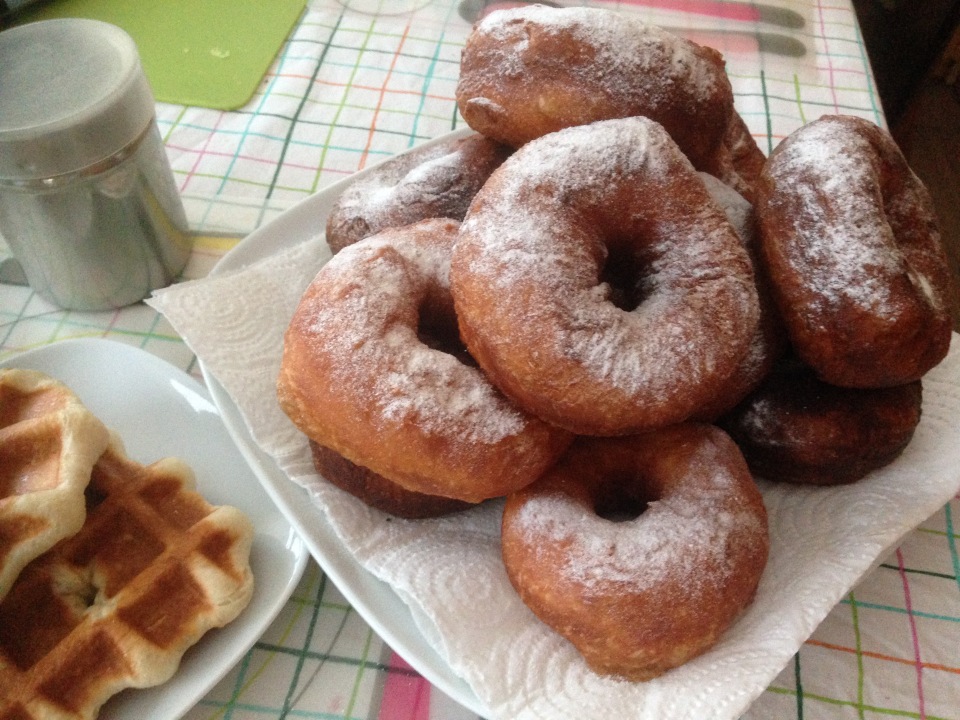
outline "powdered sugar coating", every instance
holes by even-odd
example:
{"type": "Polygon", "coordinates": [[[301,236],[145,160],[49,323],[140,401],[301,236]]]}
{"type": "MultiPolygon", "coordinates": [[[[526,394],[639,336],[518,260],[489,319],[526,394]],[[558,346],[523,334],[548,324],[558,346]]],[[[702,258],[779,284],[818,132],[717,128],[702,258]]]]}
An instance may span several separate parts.
{"type": "Polygon", "coordinates": [[[772,154],[761,176],[758,199],[763,256],[771,277],[777,301],[795,347],[822,378],[834,384],[855,387],[878,387],[905,383],[917,379],[947,353],[951,328],[947,299],[954,290],[929,194],[908,166],[889,133],[861,118],[827,115],[793,132],[772,154]]]}
{"type": "Polygon", "coordinates": [[[319,282],[327,283],[338,300],[331,303],[329,294],[312,309],[307,338],[330,359],[330,381],[369,407],[368,413],[375,419],[374,431],[388,425],[412,424],[428,434],[454,432],[468,442],[493,444],[523,430],[525,423],[522,414],[495,390],[478,369],[465,365],[451,355],[424,345],[417,337],[415,324],[410,324],[410,311],[416,311],[434,283],[439,291],[449,291],[449,248],[398,243],[392,238],[373,238],[370,242],[345,249],[328,263],[319,282]]]}
{"type": "Polygon", "coordinates": [[[429,220],[376,235],[343,249],[323,267],[305,291],[286,332],[278,388],[280,406],[309,439],[409,490],[474,502],[505,494],[532,481],[568,444],[570,436],[517,409],[450,343],[457,333],[449,291],[449,259],[459,224],[449,220],[429,220]]]}
{"type": "Polygon", "coordinates": [[[327,241],[334,252],[387,228],[398,227],[425,219],[443,217],[461,221],[472,198],[490,174],[508,155],[509,149],[479,135],[436,143],[411,151],[386,162],[347,187],[337,200],[328,217],[326,227],[327,241]]]}
{"type": "Polygon", "coordinates": [[[527,6],[490,13],[476,25],[463,54],[457,97],[461,112],[471,127],[516,147],[549,131],[605,119],[643,115],[663,123],[696,165],[713,157],[723,138],[733,106],[732,90],[719,54],[628,16],[602,9],[527,6]]]}
{"type": "Polygon", "coordinates": [[[575,72],[585,80],[593,82],[610,94],[641,92],[637,82],[628,82],[631,76],[643,84],[643,90],[655,90],[657,103],[664,102],[669,93],[689,92],[694,101],[704,102],[716,91],[720,78],[713,67],[702,62],[695,51],[695,45],[656,26],[647,24],[634,17],[591,8],[571,7],[561,11],[545,6],[530,6],[487,14],[474,31],[479,34],[487,34],[504,48],[517,44],[511,51],[502,53],[507,63],[503,69],[504,74],[510,75],[524,71],[519,59],[530,47],[529,29],[522,32],[518,20],[552,35],[566,34],[574,42],[586,46],[593,53],[591,64],[577,65],[575,72]],[[659,87],[655,87],[650,74],[653,70],[664,68],[659,87]]]}
{"type": "Polygon", "coordinates": [[[792,142],[786,145],[768,172],[774,184],[790,185],[794,229],[803,237],[797,249],[809,258],[801,261],[808,274],[808,280],[829,304],[833,304],[843,297],[862,307],[872,307],[881,313],[893,313],[897,299],[892,296],[887,278],[904,270],[904,261],[885,216],[875,156],[866,138],[845,132],[838,126],[822,123],[811,125],[792,142]],[[865,275],[863,267],[870,267],[875,271],[865,275]]]}
{"type": "MultiPolygon", "coordinates": [[[[632,408],[618,433],[682,418],[709,394],[713,384],[730,375],[734,363],[744,354],[759,311],[747,255],[722,211],[712,202],[701,181],[660,125],[643,118],[630,118],[565,129],[530,143],[503,165],[478,195],[463,224],[453,260],[453,290],[464,339],[485,370],[523,405],[527,392],[551,397],[549,401],[530,407],[535,414],[581,402],[576,412],[597,404],[600,414],[619,402],[632,408]],[[630,313],[611,303],[613,288],[599,278],[608,254],[607,239],[624,246],[643,268],[636,289],[644,301],[630,313]],[[533,376],[529,381],[517,379],[519,369],[533,376]]],[[[609,429],[574,427],[564,410],[543,416],[576,431],[608,434],[609,429]]]]}
{"type": "Polygon", "coordinates": [[[731,539],[736,532],[762,534],[762,526],[754,515],[742,510],[716,507],[709,496],[698,498],[682,497],[652,501],[638,518],[623,522],[606,520],[568,498],[560,495],[544,495],[528,501],[515,517],[515,529],[531,547],[558,545],[565,547],[565,564],[561,570],[566,582],[582,586],[586,595],[608,592],[613,584],[625,592],[643,592],[658,587],[668,579],[682,577],[689,581],[682,584],[685,590],[702,592],[703,569],[710,568],[713,580],[726,581],[735,570],[729,555],[731,539]]]}
{"type": "Polygon", "coordinates": [[[715,426],[684,423],[650,433],[620,438],[580,438],[542,479],[506,499],[502,530],[502,554],[510,581],[537,616],[567,638],[580,650],[593,670],[646,680],[710,647],[752,598],[768,557],[768,525],[762,499],[734,442],[715,426]],[[615,520],[608,515],[632,506],[641,510],[615,520]]]}

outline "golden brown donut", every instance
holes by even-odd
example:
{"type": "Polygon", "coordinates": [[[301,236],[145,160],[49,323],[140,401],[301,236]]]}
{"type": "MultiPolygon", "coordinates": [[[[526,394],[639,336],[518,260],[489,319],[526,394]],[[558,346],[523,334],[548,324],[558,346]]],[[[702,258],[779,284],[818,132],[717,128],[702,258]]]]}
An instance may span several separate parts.
{"type": "Polygon", "coordinates": [[[767,518],[762,498],[736,445],[717,427],[689,422],[644,435],[619,438],[578,438],[558,463],[541,480],[507,497],[502,525],[502,552],[507,575],[525,603],[545,623],[572,642],[594,672],[646,681],[710,649],[752,600],[767,561],[769,544],[767,518]]]}
{"type": "Polygon", "coordinates": [[[318,473],[330,483],[354,496],[366,504],[393,516],[408,519],[423,519],[443,516],[469,509],[473,504],[454,499],[410,491],[374,472],[351,462],[338,453],[313,441],[309,441],[313,464],[318,473]]]}
{"type": "Polygon", "coordinates": [[[781,363],[762,385],[719,423],[739,445],[753,473],[768,480],[820,485],[851,483],[895,460],[910,442],[921,417],[922,388],[919,380],[904,385],[871,389],[841,388],[821,382],[811,369],[792,359],[781,363]]]}
{"type": "Polygon", "coordinates": [[[535,138],[563,128],[612,118],[646,116],[662,124],[697,168],[719,176],[752,200],[751,184],[764,157],[734,108],[733,93],[721,54],[629,16],[605,9],[526,6],[489,13],[475,25],[462,53],[460,74],[456,94],[459,110],[470,127],[505,144],[518,147],[535,138]]]}
{"type": "Polygon", "coordinates": [[[450,220],[428,220],[401,228],[391,229],[347,247],[332,258],[319,272],[304,293],[286,331],[278,383],[279,403],[296,426],[310,439],[412,491],[474,502],[506,494],[534,480],[568,446],[571,436],[519,410],[498,391],[478,369],[445,350],[457,337],[448,280],[451,247],[457,236],[458,223],[450,220]]]}
{"type": "Polygon", "coordinates": [[[899,385],[919,379],[947,354],[951,336],[950,302],[955,292],[929,192],[911,170],[889,133],[864,119],[846,116],[825,116],[796,130],[775,149],[764,168],[758,188],[757,214],[761,233],[761,254],[771,280],[773,293],[792,344],[800,358],[829,384],[863,388],[899,385]]]}
{"type": "Polygon", "coordinates": [[[349,245],[389,227],[399,227],[430,218],[448,218],[462,220],[470,201],[492,172],[510,154],[510,149],[483,136],[475,135],[431,144],[388,160],[346,188],[337,200],[326,222],[326,240],[334,254],[349,245]]]}
{"type": "Polygon", "coordinates": [[[579,434],[612,435],[639,432],[686,419],[717,394],[746,354],[758,320],[758,300],[749,257],[722,210],[712,201],[702,180],[660,125],[640,117],[606,121],[561,130],[528,143],[503,164],[478,193],[462,225],[451,266],[451,283],[462,339],[494,384],[534,415],[579,434]]]}

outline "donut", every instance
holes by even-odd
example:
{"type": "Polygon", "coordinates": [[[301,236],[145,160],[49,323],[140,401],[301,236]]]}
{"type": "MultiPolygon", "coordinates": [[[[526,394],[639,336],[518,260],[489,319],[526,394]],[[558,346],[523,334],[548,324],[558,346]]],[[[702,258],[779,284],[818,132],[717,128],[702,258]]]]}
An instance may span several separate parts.
{"type": "Polygon", "coordinates": [[[822,382],[811,369],[795,359],[782,361],[757,390],[718,422],[738,444],[753,473],[768,480],[817,485],[834,485],[852,483],[895,460],[909,443],[921,417],[922,386],[920,379],[904,385],[880,388],[842,388],[822,382]]]}
{"type": "Polygon", "coordinates": [[[457,237],[458,223],[448,219],[433,219],[385,231],[344,249],[323,266],[304,292],[286,330],[277,385],[280,406],[306,437],[412,491],[473,502],[504,495],[536,479],[569,444],[571,435],[521,411],[498,392],[477,367],[456,354],[457,338],[448,278],[451,248],[457,237]]]}
{"type": "Polygon", "coordinates": [[[829,384],[857,388],[896,386],[917,380],[947,355],[951,336],[950,304],[956,294],[929,193],[909,167],[889,133],[865,119],[846,116],[825,116],[798,129],[779,144],[765,165],[758,183],[757,213],[761,238],[761,255],[771,282],[771,288],[792,345],[799,357],[829,384]]]}
{"type": "Polygon", "coordinates": [[[716,396],[696,410],[690,419],[711,422],[730,411],[763,381],[787,349],[786,337],[770,293],[768,282],[758,256],[759,251],[754,207],[729,185],[706,173],[699,173],[714,201],[721,207],[743,243],[751,260],[757,286],[760,314],[756,330],[751,340],[748,351],[729,380],[725,383],[716,396]]]}
{"type": "Polygon", "coordinates": [[[370,506],[392,516],[408,519],[423,519],[444,516],[472,508],[474,504],[449,498],[410,491],[378,474],[351,462],[338,453],[315,442],[309,441],[313,466],[324,479],[370,506]]]}
{"type": "Polygon", "coordinates": [[[748,254],[720,207],[713,202],[700,177],[660,124],[637,116],[571,127],[534,140],[522,147],[495,172],[475,198],[462,225],[451,263],[451,285],[461,336],[471,354],[496,385],[528,412],[579,435],[625,435],[683,421],[718,393],[746,354],[758,321],[758,298],[748,254]]]}
{"type": "Polygon", "coordinates": [[[506,498],[501,535],[503,560],[510,581],[532,613],[573,644],[593,671],[634,681],[649,680],[711,648],[753,599],[767,560],[769,548],[767,515],[761,496],[736,445],[722,430],[706,424],[684,423],[641,435],[615,438],[578,438],[557,464],[538,481],[506,498]]]}
{"type": "Polygon", "coordinates": [[[388,160],[347,187],[337,200],[326,221],[326,240],[334,254],[349,245],[389,227],[399,227],[430,218],[462,219],[472,198],[493,171],[511,153],[509,148],[482,136],[472,135],[431,144],[388,160]]]}
{"type": "Polygon", "coordinates": [[[610,10],[575,7],[528,6],[491,12],[476,23],[463,49],[456,95],[459,111],[471,128],[513,148],[558,129],[614,118],[646,116],[662,124],[698,169],[721,175],[752,200],[751,185],[765,158],[735,110],[733,93],[721,54],[631,17],[610,10]]]}

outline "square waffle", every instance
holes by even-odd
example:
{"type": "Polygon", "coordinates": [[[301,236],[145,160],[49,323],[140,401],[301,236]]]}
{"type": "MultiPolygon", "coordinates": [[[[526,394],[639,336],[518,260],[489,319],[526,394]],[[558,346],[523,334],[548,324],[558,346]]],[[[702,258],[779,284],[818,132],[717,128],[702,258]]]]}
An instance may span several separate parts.
{"type": "Polygon", "coordinates": [[[231,506],[212,506],[193,490],[193,473],[182,461],[169,458],[144,467],[128,458],[115,438],[95,466],[87,493],[87,519],[80,531],[28,565],[0,607],[0,720],[93,719],[107,698],[127,687],[146,687],[164,682],[176,671],[184,652],[208,630],[231,622],[249,602],[254,585],[248,559],[254,530],[247,516],[231,506]]]}
{"type": "Polygon", "coordinates": [[[83,524],[85,515],[84,490],[89,482],[93,465],[107,447],[109,431],[65,385],[37,371],[17,369],[0,370],[0,600],[5,596],[16,578],[27,563],[47,550],[60,540],[77,532],[83,524]]]}

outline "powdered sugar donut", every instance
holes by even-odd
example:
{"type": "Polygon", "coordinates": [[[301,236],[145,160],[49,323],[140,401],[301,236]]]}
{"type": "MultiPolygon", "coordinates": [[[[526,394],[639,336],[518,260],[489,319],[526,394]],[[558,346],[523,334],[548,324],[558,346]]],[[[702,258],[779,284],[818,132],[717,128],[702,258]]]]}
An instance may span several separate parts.
{"type": "Polygon", "coordinates": [[[532,414],[577,433],[603,435],[628,434],[684,420],[715,396],[746,354],[758,320],[758,298],[748,255],[722,210],[714,203],[698,175],[661,126],[645,118],[626,118],[567,128],[526,144],[500,167],[476,197],[463,223],[451,265],[451,283],[461,334],[469,350],[496,385],[532,414]]]}
{"type": "Polygon", "coordinates": [[[326,241],[334,253],[347,246],[387,228],[404,226],[424,219],[439,218],[462,219],[472,198],[493,171],[510,153],[510,148],[478,135],[430,144],[387,161],[346,188],[331,211],[326,224],[326,241]]]}
{"type": "Polygon", "coordinates": [[[826,383],[851,387],[881,387],[914,382],[946,356],[951,338],[950,300],[955,292],[930,195],[908,166],[890,134],[865,119],[845,116],[826,116],[797,130],[776,147],[760,176],[757,209],[762,241],[761,252],[771,280],[773,293],[795,351],[826,383]]]}
{"type": "Polygon", "coordinates": [[[474,502],[508,493],[534,480],[569,445],[569,435],[515,408],[475,367],[455,356],[457,341],[448,276],[451,247],[457,235],[458,223],[448,220],[429,220],[402,228],[389,230],[343,249],[323,267],[305,291],[286,331],[278,385],[279,404],[305,436],[409,490],[474,502]]]}
{"type": "Polygon", "coordinates": [[[513,147],[562,128],[615,118],[643,115],[661,123],[697,168],[722,178],[752,201],[752,185],[765,158],[734,108],[733,92],[720,54],[630,16],[604,9],[527,6],[491,12],[476,24],[464,47],[456,96],[460,112],[472,129],[513,147]]]}
{"type": "Polygon", "coordinates": [[[782,361],[759,387],[731,412],[718,421],[737,443],[753,473],[768,480],[819,485],[834,485],[854,482],[894,461],[911,441],[921,417],[922,387],[920,380],[897,386],[878,388],[840,388],[820,381],[811,369],[794,360],[782,361]]]}
{"type": "Polygon", "coordinates": [[[561,460],[542,479],[507,498],[502,525],[502,553],[508,576],[523,600],[541,620],[571,641],[594,671],[635,680],[648,680],[711,648],[753,598],[767,560],[769,543],[766,511],[759,492],[736,445],[717,427],[692,423],[677,425],[645,435],[620,438],[578,438],[561,460]]]}

